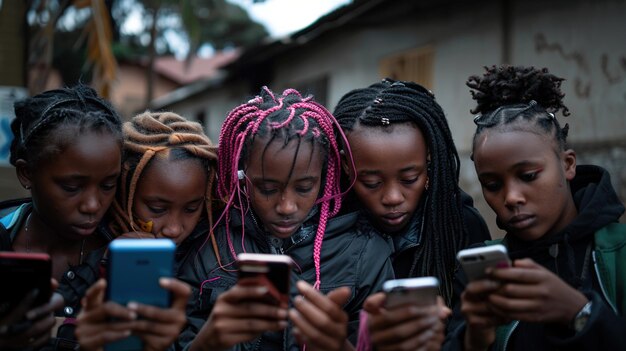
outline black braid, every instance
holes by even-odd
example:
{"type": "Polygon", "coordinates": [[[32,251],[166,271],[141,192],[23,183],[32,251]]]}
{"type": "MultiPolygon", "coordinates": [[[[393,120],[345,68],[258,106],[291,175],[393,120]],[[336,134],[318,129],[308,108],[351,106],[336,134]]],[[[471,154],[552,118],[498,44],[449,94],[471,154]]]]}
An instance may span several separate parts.
{"type": "Polygon", "coordinates": [[[462,206],[458,184],[460,168],[460,160],[444,113],[431,92],[416,83],[395,81],[387,79],[366,88],[353,90],[342,97],[335,110],[334,114],[343,130],[348,133],[358,125],[392,131],[387,127],[395,124],[412,123],[420,129],[425,138],[430,157],[428,173],[430,183],[423,213],[423,230],[420,234],[422,243],[416,250],[410,276],[436,276],[440,281],[440,292],[447,304],[451,304],[453,275],[456,268],[456,252],[468,245],[468,239],[463,233],[462,206]]]}
{"type": "Polygon", "coordinates": [[[474,137],[474,141],[485,129],[496,128],[500,130],[520,130],[553,135],[561,151],[567,148],[568,123],[561,128],[555,114],[562,110],[563,116],[569,116],[569,111],[562,101],[565,94],[559,89],[564,78],[556,77],[548,72],[547,68],[537,69],[533,67],[513,66],[504,65],[500,66],[485,67],[485,72],[482,77],[474,75],[469,78],[466,84],[471,90],[472,97],[478,104],[470,113],[479,113],[474,120],[477,127],[474,137]]]}
{"type": "Polygon", "coordinates": [[[81,84],[71,88],[51,90],[23,100],[17,101],[14,105],[16,119],[10,124],[13,135],[11,146],[10,162],[14,165],[18,159],[25,159],[31,168],[43,157],[47,156],[47,150],[57,149],[70,138],[67,134],[56,132],[62,127],[71,127],[78,128],[80,133],[86,130],[106,131],[114,135],[122,146],[122,124],[121,119],[117,112],[90,87],[81,84]]]}

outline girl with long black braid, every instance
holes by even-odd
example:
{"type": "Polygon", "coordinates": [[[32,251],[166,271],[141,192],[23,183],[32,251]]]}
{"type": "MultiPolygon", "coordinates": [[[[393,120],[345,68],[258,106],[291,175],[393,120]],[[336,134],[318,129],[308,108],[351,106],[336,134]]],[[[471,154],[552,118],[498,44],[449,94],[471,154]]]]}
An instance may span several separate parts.
{"type": "Polygon", "coordinates": [[[47,349],[75,349],[74,320],[80,308],[80,300],[89,286],[98,279],[99,263],[107,244],[112,238],[107,229],[99,225],[114,197],[121,166],[122,142],[121,120],[111,106],[87,86],[80,85],[73,88],[52,90],[15,103],[15,119],[11,125],[14,137],[11,146],[10,162],[15,166],[19,182],[31,193],[31,198],[4,202],[0,206],[4,215],[0,221],[0,250],[48,253],[52,259],[52,275],[56,292],[50,302],[42,308],[31,310],[29,296],[13,311],[24,311],[0,316],[0,350],[15,348],[22,350],[38,349],[43,346],[47,349]],[[59,328],[54,339],[50,340],[50,333],[55,322],[53,313],[56,309],[59,328]],[[11,325],[21,321],[27,323],[26,331],[13,329],[11,325]]]}
{"type": "Polygon", "coordinates": [[[491,270],[485,279],[468,282],[462,294],[460,308],[455,310],[445,348],[452,350],[612,350],[623,349],[626,344],[626,225],[617,222],[625,210],[611,184],[609,174],[601,167],[577,165],[576,153],[567,144],[568,125],[561,127],[556,115],[561,110],[565,116],[570,113],[561,100],[565,97],[560,88],[563,79],[550,74],[547,69],[536,69],[532,67],[492,66],[481,76],[471,76],[467,83],[478,106],[471,112],[479,114],[473,119],[477,127],[473,143],[473,159],[485,200],[497,215],[497,225],[507,232],[504,239],[486,243],[499,242],[507,247],[513,263],[511,268],[491,270]]]}
{"type": "MultiPolygon", "coordinates": [[[[386,238],[394,250],[392,258],[395,273],[398,278],[434,276],[440,280],[440,293],[446,305],[451,306],[453,302],[453,277],[457,264],[455,258],[456,252],[469,244],[491,238],[482,218],[472,206],[472,201],[458,186],[460,160],[444,113],[431,92],[416,83],[397,81],[387,79],[368,87],[351,91],[341,98],[334,113],[349,142],[354,160],[355,172],[344,162],[345,174],[355,174],[353,193],[361,208],[361,225],[371,228],[386,238]]],[[[367,300],[365,308],[369,313],[372,342],[381,349],[411,342],[414,348],[431,342],[435,348],[443,342],[443,322],[431,323],[436,336],[422,343],[420,336],[428,334],[431,329],[422,327],[424,318],[447,316],[446,308],[433,308],[427,311],[408,309],[387,311],[381,307],[384,300],[384,294],[377,294],[367,300]],[[406,338],[393,337],[393,330],[413,328],[406,338]]]]}

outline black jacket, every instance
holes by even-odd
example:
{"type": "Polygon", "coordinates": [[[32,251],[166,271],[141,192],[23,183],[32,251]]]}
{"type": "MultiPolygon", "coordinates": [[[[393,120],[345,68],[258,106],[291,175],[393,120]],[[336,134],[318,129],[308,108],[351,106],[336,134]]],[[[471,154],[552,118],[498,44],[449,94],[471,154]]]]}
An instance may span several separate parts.
{"type": "MultiPolygon", "coordinates": [[[[524,258],[528,257],[560,276],[563,280],[586,295],[592,302],[592,314],[585,327],[579,334],[567,327],[549,324],[520,322],[514,330],[507,344],[507,350],[531,350],[535,351],[560,349],[567,350],[612,350],[623,349],[626,344],[626,318],[615,313],[604,299],[593,265],[593,259],[589,259],[588,248],[593,245],[594,233],[607,225],[618,221],[624,209],[611,184],[609,174],[602,168],[595,166],[578,166],[576,176],[570,184],[578,214],[574,221],[561,231],[532,242],[524,242],[511,235],[506,235],[503,243],[507,246],[512,259],[524,258]]],[[[465,322],[457,305],[448,328],[448,335],[444,346],[444,350],[461,350],[465,328],[465,322]]],[[[464,289],[466,278],[459,272],[459,283],[455,287],[459,293],[464,289]]]]}
{"type": "MultiPolygon", "coordinates": [[[[382,238],[370,231],[362,231],[356,226],[357,212],[329,219],[321,251],[321,291],[325,293],[342,286],[349,286],[352,290],[352,296],[344,307],[349,316],[348,334],[351,341],[356,344],[359,314],[363,303],[367,296],[380,290],[384,281],[393,278],[393,271],[389,257],[391,253],[389,247],[382,238]]],[[[187,347],[206,321],[218,296],[236,284],[237,276],[226,237],[225,226],[219,226],[215,233],[222,264],[229,270],[220,269],[210,240],[199,239],[197,250],[188,255],[186,261],[182,263],[181,274],[177,277],[192,286],[192,295],[188,307],[188,323],[174,348],[179,349],[187,347]]],[[[304,280],[312,284],[315,280],[315,269],[312,257],[314,240],[317,227],[317,216],[313,216],[291,238],[283,240],[270,236],[256,226],[252,218],[246,218],[245,225],[246,232],[242,242],[247,253],[283,253],[289,256],[297,263],[292,275],[291,294],[293,299],[298,293],[294,283],[298,280],[304,280]]],[[[284,333],[265,333],[255,341],[235,346],[235,350],[295,350],[299,349],[289,326],[284,333]]],[[[243,252],[241,234],[242,226],[240,218],[236,211],[232,211],[230,227],[232,242],[236,253],[243,252]]]]}
{"type": "MultiPolygon", "coordinates": [[[[69,267],[59,282],[59,286],[56,292],[60,293],[65,303],[63,309],[56,312],[56,317],[63,319],[63,323],[58,329],[56,338],[52,338],[49,344],[39,350],[77,350],[78,346],[74,334],[75,326],[74,322],[81,306],[81,299],[85,294],[88,288],[100,278],[101,272],[101,260],[104,254],[106,247],[88,253],[81,265],[69,267]]],[[[10,200],[0,203],[0,218],[15,212],[15,216],[13,224],[8,228],[0,223],[0,251],[13,251],[12,244],[15,238],[32,209],[31,199],[20,199],[18,200],[10,200]]],[[[99,235],[107,242],[112,241],[112,234],[101,224],[94,235],[99,235]]]]}
{"type": "MultiPolygon", "coordinates": [[[[382,234],[393,248],[392,260],[395,274],[397,278],[408,278],[410,275],[410,270],[413,263],[415,253],[421,242],[422,209],[420,208],[416,213],[408,228],[401,233],[397,233],[392,236],[388,235],[382,234]]],[[[473,199],[461,190],[463,225],[463,233],[468,239],[469,245],[491,239],[487,225],[477,209],[473,207],[473,199]]]]}

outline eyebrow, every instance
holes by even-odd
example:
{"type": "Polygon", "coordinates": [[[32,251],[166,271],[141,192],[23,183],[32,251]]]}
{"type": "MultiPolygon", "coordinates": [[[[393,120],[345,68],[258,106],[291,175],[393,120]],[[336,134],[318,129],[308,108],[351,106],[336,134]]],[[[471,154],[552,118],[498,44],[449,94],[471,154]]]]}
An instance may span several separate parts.
{"type": "MultiPolygon", "coordinates": [[[[524,160],[519,162],[518,162],[511,166],[508,170],[512,170],[527,166],[536,166],[537,161],[524,160]]],[[[482,172],[478,174],[478,177],[490,176],[496,173],[497,172],[482,172]]]]}
{"type": "MultiPolygon", "coordinates": [[[[256,177],[251,179],[252,182],[255,183],[261,182],[264,183],[283,184],[283,182],[275,179],[259,177],[256,177]]],[[[314,181],[320,178],[316,176],[306,176],[301,178],[295,179],[296,182],[309,181],[314,181]]]]}
{"type": "MultiPolygon", "coordinates": [[[[382,173],[380,170],[370,170],[366,169],[366,170],[359,171],[358,175],[376,175],[382,173]]],[[[408,172],[406,171],[420,170],[420,168],[416,165],[410,165],[399,170],[399,173],[408,172]]],[[[422,167],[421,167],[422,170],[424,168],[422,167]]]]}

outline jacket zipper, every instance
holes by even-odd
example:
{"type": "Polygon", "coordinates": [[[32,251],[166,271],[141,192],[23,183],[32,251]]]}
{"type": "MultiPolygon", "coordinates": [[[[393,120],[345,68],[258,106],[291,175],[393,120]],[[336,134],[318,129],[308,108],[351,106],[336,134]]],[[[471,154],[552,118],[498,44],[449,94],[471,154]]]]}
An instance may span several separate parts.
{"type": "Polygon", "coordinates": [[[599,285],[604,299],[609,305],[614,312],[618,315],[619,315],[617,309],[609,298],[604,287],[601,276],[599,273],[596,258],[595,249],[592,253],[592,257],[594,266],[594,268],[599,285]]]}
{"type": "Polygon", "coordinates": [[[515,321],[510,329],[507,333],[506,338],[505,336],[503,347],[503,351],[504,351],[507,349],[509,340],[519,323],[519,321],[515,321]]]}

